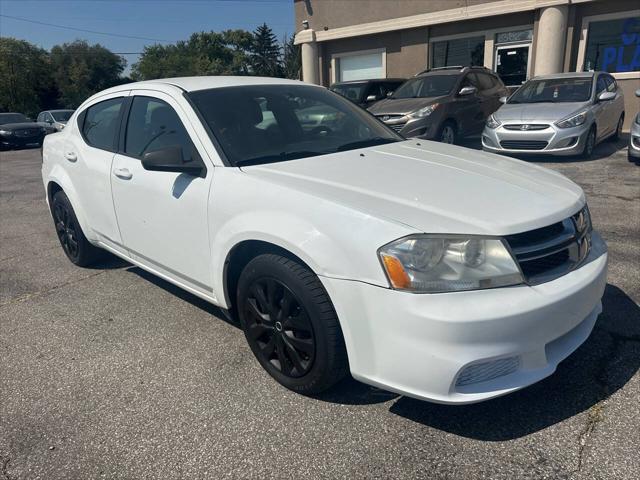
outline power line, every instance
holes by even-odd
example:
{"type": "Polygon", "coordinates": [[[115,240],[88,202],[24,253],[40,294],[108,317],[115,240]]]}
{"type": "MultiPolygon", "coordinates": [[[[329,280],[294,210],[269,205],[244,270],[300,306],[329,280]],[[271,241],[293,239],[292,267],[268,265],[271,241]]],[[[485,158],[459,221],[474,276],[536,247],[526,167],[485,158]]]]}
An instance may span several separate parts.
{"type": "Polygon", "coordinates": [[[176,40],[167,40],[145,37],[127,35],[105,32],[77,28],[44,22],[2,14],[0,14],[1,17],[24,22],[47,26],[76,31],[116,37],[152,41],[163,43],[174,43],[176,40]]]}

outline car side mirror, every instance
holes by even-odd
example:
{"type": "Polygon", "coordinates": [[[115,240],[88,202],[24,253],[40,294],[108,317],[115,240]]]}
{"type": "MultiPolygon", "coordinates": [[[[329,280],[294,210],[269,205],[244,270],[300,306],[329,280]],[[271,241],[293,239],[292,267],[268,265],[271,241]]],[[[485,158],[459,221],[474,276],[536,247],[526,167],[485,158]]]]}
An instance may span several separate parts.
{"type": "Polygon", "coordinates": [[[392,96],[394,92],[392,91],[388,92],[387,91],[386,97],[388,98],[392,96]]]}
{"type": "Polygon", "coordinates": [[[375,95],[368,95],[366,98],[366,102],[372,102],[378,100],[378,97],[375,95]]]}
{"type": "Polygon", "coordinates": [[[598,101],[600,102],[605,101],[609,101],[615,99],[616,95],[616,93],[614,92],[610,92],[606,91],[601,93],[598,96],[598,101]]]}
{"type": "Polygon", "coordinates": [[[50,125],[51,125],[55,122],[51,119],[48,119],[44,121],[46,122],[46,123],[50,125]]]}
{"type": "Polygon", "coordinates": [[[182,149],[179,145],[174,145],[145,153],[142,160],[142,165],[145,170],[154,171],[175,172],[184,173],[196,176],[202,176],[204,171],[202,163],[196,159],[185,162],[182,155],[182,149]]]}
{"type": "Polygon", "coordinates": [[[458,94],[461,96],[464,96],[473,94],[477,92],[477,88],[473,86],[465,86],[460,90],[458,94]]]}
{"type": "Polygon", "coordinates": [[[507,103],[508,98],[507,96],[503,96],[499,98],[500,103],[505,104],[507,103]]]}

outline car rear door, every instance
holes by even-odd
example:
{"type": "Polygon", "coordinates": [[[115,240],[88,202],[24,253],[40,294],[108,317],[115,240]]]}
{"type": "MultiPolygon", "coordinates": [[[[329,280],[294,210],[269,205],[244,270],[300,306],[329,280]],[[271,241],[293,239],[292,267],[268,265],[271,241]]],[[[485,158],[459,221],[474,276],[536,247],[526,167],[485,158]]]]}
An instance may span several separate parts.
{"type": "Polygon", "coordinates": [[[123,242],[132,258],[158,274],[178,282],[195,293],[200,293],[211,296],[211,261],[207,214],[209,190],[214,168],[206,164],[204,178],[184,173],[144,170],[141,160],[145,153],[167,147],[180,146],[184,159],[188,157],[204,163],[205,151],[190,123],[189,117],[175,100],[165,93],[148,90],[133,91],[121,134],[119,151],[114,158],[111,174],[112,191],[116,214],[123,242]]]}
{"type": "Polygon", "coordinates": [[[113,158],[117,149],[120,124],[126,99],[130,91],[125,91],[104,96],[83,110],[77,117],[77,132],[67,135],[63,154],[66,167],[71,177],[75,179],[74,186],[81,204],[73,207],[81,208],[91,228],[101,242],[118,251],[126,253],[122,246],[111,195],[110,175],[113,158]]]}

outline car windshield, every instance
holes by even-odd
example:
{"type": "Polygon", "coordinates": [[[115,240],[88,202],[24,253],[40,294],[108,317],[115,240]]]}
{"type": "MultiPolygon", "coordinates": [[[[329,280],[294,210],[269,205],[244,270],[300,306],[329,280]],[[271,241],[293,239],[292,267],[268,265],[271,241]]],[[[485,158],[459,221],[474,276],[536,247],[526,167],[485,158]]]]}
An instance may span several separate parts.
{"type": "Polygon", "coordinates": [[[575,78],[565,78],[533,80],[529,80],[512,95],[507,103],[511,104],[528,103],[551,103],[574,102],[586,102],[591,98],[592,78],[588,77],[575,78]]]}
{"type": "Polygon", "coordinates": [[[220,145],[230,163],[235,166],[269,163],[309,157],[394,142],[403,141],[401,137],[366,112],[342,97],[322,88],[302,85],[257,85],[219,88],[192,92],[188,95],[208,126],[214,138],[220,145]]]}
{"type": "Polygon", "coordinates": [[[0,113],[0,125],[7,124],[15,123],[30,122],[23,114],[15,113],[0,113]]]}
{"type": "Polygon", "coordinates": [[[60,122],[67,122],[72,115],[73,114],[73,110],[68,110],[66,111],[52,111],[51,113],[55,121],[60,122]]]}
{"type": "Polygon", "coordinates": [[[356,103],[360,102],[363,96],[365,88],[367,84],[365,83],[352,83],[348,84],[337,84],[332,86],[331,90],[356,103]]]}
{"type": "Polygon", "coordinates": [[[429,75],[427,76],[414,78],[406,81],[398,88],[390,98],[399,99],[407,98],[434,97],[448,95],[452,90],[458,80],[458,76],[454,75],[429,75]]]}

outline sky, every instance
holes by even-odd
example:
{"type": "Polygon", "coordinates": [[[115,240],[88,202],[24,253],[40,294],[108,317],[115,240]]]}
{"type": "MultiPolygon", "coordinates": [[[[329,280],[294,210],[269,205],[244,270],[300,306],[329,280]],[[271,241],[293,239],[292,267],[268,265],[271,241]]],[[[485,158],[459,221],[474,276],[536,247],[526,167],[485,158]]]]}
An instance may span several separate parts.
{"type": "Polygon", "coordinates": [[[81,39],[100,44],[124,56],[128,63],[126,75],[145,45],[157,43],[172,43],[178,40],[186,40],[193,32],[214,30],[239,29],[253,30],[265,21],[279,38],[295,33],[293,0],[0,0],[0,35],[26,40],[48,50],[54,45],[81,39]],[[72,29],[87,30],[103,33],[92,33],[72,29]]]}

